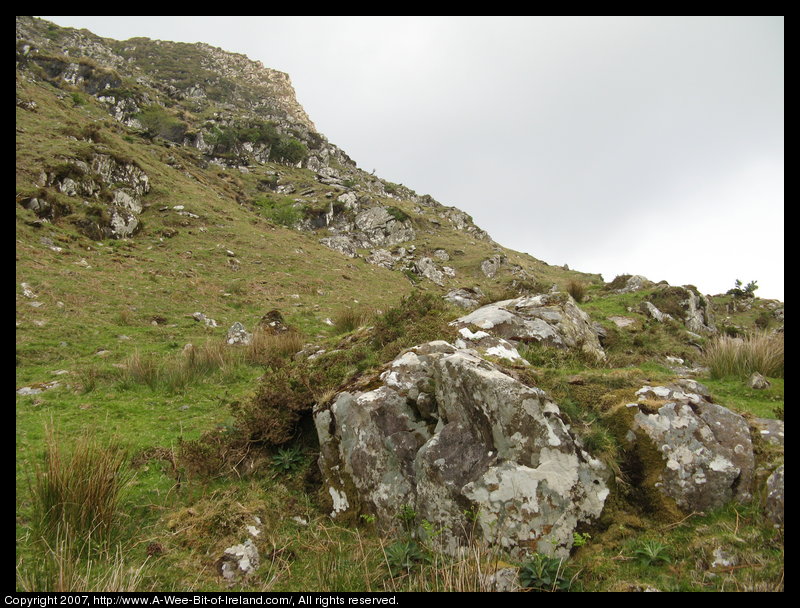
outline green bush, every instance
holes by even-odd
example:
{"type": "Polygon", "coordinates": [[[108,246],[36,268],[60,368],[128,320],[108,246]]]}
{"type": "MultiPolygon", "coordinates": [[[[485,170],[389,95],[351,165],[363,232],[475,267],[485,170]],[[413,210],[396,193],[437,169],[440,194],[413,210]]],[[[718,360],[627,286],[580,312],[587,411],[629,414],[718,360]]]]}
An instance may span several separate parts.
{"type": "Polygon", "coordinates": [[[387,207],[387,211],[396,221],[403,222],[410,219],[410,216],[397,207],[392,206],[387,207]]]}
{"type": "Polygon", "coordinates": [[[255,205],[259,208],[263,216],[272,221],[285,227],[292,228],[304,218],[304,212],[302,206],[298,205],[293,199],[286,197],[279,197],[265,196],[254,201],[255,205]]]}
{"type": "Polygon", "coordinates": [[[743,287],[742,282],[737,278],[735,282],[735,287],[727,291],[726,294],[739,298],[748,297],[752,297],[758,288],[757,281],[753,280],[743,287]]]}
{"type": "Polygon", "coordinates": [[[286,366],[279,369],[268,369],[263,377],[255,397],[244,403],[237,402],[230,405],[236,422],[236,428],[240,430],[249,441],[269,445],[283,445],[294,437],[296,426],[302,413],[309,411],[315,400],[310,387],[311,382],[302,366],[286,366]]]}
{"type": "Polygon", "coordinates": [[[140,122],[147,136],[152,138],[157,137],[176,142],[181,142],[188,129],[188,125],[158,105],[152,105],[135,116],[140,122]]]}
{"type": "Polygon", "coordinates": [[[308,149],[303,143],[293,138],[280,139],[281,140],[273,146],[270,155],[270,160],[291,164],[296,164],[304,160],[308,154],[308,149]]]}

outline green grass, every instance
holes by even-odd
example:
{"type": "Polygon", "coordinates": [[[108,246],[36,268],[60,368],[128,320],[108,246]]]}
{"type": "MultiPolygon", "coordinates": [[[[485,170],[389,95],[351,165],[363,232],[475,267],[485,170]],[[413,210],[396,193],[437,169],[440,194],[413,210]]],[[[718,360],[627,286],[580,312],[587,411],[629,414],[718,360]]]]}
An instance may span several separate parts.
{"type": "Polygon", "coordinates": [[[766,418],[779,418],[783,416],[778,414],[778,409],[782,410],[784,405],[784,378],[770,378],[771,387],[759,390],[750,388],[745,381],[737,379],[722,379],[706,378],[699,381],[709,387],[715,402],[739,412],[748,412],[756,416],[766,418]]]}

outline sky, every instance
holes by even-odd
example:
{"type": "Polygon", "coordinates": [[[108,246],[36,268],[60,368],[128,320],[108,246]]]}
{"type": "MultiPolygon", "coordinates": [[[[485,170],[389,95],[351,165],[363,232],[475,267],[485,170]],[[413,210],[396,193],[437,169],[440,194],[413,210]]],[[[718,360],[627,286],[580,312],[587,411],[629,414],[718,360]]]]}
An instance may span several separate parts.
{"type": "Polygon", "coordinates": [[[737,280],[758,282],[757,296],[784,300],[784,17],[52,17],[42,18],[119,40],[140,36],[165,40],[203,42],[245,55],[290,75],[297,97],[320,132],[349,155],[363,169],[465,211],[499,243],[555,265],[601,274],[607,282],[620,274],[638,274],[674,285],[694,284],[705,294],[725,293],[737,280]]]}

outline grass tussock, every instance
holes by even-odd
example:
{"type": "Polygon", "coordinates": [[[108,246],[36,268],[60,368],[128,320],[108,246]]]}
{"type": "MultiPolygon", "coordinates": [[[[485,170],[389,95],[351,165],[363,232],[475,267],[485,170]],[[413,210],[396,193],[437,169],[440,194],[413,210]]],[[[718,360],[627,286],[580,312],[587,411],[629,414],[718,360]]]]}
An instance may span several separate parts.
{"type": "Polygon", "coordinates": [[[576,280],[572,280],[568,282],[566,289],[567,291],[572,297],[576,302],[581,303],[585,299],[587,292],[587,287],[585,283],[576,280]]]}
{"type": "Polygon", "coordinates": [[[81,548],[79,543],[109,546],[122,515],[120,506],[123,493],[130,479],[127,469],[124,451],[118,446],[111,444],[100,444],[90,433],[79,437],[71,450],[64,449],[62,441],[48,428],[46,439],[44,465],[35,468],[30,483],[30,493],[33,507],[31,528],[35,536],[42,539],[54,551],[60,551],[62,546],[81,548]]]}
{"type": "Polygon", "coordinates": [[[137,350],[125,360],[120,380],[123,387],[146,385],[155,390],[175,391],[184,389],[189,385],[213,374],[220,373],[227,376],[234,375],[246,358],[240,349],[228,347],[223,341],[209,341],[202,345],[187,345],[182,352],[172,356],[161,356],[152,353],[142,354],[137,350]]]}
{"type": "Polygon", "coordinates": [[[709,367],[712,378],[738,378],[745,379],[755,372],[770,377],[784,377],[784,335],[779,333],[770,334],[765,332],[751,334],[743,338],[736,338],[728,336],[720,336],[709,342],[705,347],[704,354],[705,363],[709,367]]]}
{"type": "Polygon", "coordinates": [[[351,332],[370,323],[375,316],[374,311],[363,309],[352,309],[348,308],[343,310],[336,314],[333,320],[334,328],[337,334],[342,334],[351,332]]]}
{"type": "Polygon", "coordinates": [[[269,366],[274,365],[281,360],[290,358],[302,349],[305,339],[303,335],[294,331],[290,331],[277,333],[258,328],[254,331],[251,343],[245,347],[244,356],[246,361],[251,364],[269,366]]]}

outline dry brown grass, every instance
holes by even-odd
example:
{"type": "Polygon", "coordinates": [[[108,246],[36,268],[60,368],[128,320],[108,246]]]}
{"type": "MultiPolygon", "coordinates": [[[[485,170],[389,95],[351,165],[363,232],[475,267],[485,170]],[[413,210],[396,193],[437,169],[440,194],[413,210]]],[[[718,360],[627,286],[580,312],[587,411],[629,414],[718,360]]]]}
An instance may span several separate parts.
{"type": "Polygon", "coordinates": [[[290,358],[302,349],[304,344],[304,336],[298,332],[290,331],[277,333],[259,328],[253,332],[252,342],[245,347],[244,356],[247,363],[262,365],[269,365],[277,360],[290,358]]]}
{"type": "Polygon", "coordinates": [[[46,433],[44,466],[34,468],[30,488],[33,511],[31,528],[36,536],[44,540],[53,548],[64,542],[74,545],[81,542],[108,543],[121,517],[120,504],[122,494],[130,478],[127,471],[125,454],[121,448],[112,444],[101,445],[91,434],[85,434],[78,438],[71,450],[65,450],[62,438],[58,438],[52,428],[47,428],[46,433]]]}
{"type": "Polygon", "coordinates": [[[704,356],[706,364],[710,369],[713,378],[735,377],[745,379],[755,372],[770,377],[784,377],[784,337],[782,333],[756,332],[744,338],[735,338],[728,336],[718,336],[707,344],[704,351],[704,356]]]}

